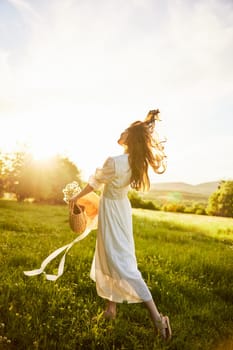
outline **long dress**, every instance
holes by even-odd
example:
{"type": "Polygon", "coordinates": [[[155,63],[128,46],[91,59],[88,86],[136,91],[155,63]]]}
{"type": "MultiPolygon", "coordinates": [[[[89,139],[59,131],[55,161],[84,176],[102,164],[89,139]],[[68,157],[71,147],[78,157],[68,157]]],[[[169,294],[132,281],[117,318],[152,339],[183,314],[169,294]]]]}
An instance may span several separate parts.
{"type": "Polygon", "coordinates": [[[131,170],[129,165],[127,154],[107,158],[102,168],[97,168],[95,174],[90,177],[88,183],[95,189],[99,189],[103,183],[104,187],[100,201],[98,219],[98,228],[95,252],[92,264],[90,276],[96,283],[97,294],[101,297],[119,303],[125,302],[132,303],[137,303],[151,300],[152,296],[137,266],[132,224],[132,209],[127,195],[130,187],[131,170]]]}

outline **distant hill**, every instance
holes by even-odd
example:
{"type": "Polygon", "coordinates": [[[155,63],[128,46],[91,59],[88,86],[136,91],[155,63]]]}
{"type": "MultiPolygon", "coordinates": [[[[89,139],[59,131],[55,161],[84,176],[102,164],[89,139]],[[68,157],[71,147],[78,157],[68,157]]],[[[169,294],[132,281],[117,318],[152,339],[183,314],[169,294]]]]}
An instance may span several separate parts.
{"type": "Polygon", "coordinates": [[[211,182],[203,183],[196,185],[192,185],[187,183],[179,182],[155,183],[151,184],[151,187],[149,192],[142,194],[142,198],[150,200],[169,201],[186,201],[188,202],[193,201],[202,202],[206,202],[211,194],[218,188],[219,182],[211,182]]]}
{"type": "Polygon", "coordinates": [[[219,182],[211,182],[203,183],[196,185],[192,185],[187,183],[179,182],[169,182],[167,183],[153,183],[151,186],[151,190],[154,191],[168,191],[181,192],[185,192],[192,193],[209,195],[213,192],[218,188],[219,182]]]}

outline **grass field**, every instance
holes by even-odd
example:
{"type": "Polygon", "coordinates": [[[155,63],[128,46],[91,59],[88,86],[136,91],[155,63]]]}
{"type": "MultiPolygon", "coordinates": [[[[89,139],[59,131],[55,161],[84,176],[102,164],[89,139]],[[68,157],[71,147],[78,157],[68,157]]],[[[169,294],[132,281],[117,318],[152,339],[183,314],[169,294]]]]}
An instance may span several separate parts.
{"type": "MultiPolygon", "coordinates": [[[[95,285],[89,277],[89,272],[94,251],[96,234],[94,230],[85,240],[76,244],[70,251],[67,257],[64,274],[55,282],[46,281],[43,276],[27,277],[22,271],[39,268],[42,260],[54,250],[72,241],[75,237],[68,227],[66,206],[54,206],[0,201],[0,252],[1,256],[0,293],[0,350],[55,350],[98,349],[103,350],[130,349],[217,350],[233,350],[233,219],[222,218],[141,210],[134,210],[134,226],[136,250],[139,267],[161,312],[169,315],[173,331],[173,339],[166,345],[154,334],[152,324],[146,310],[142,304],[119,304],[117,320],[109,322],[105,321],[100,317],[105,302],[96,295],[95,285]]],[[[53,272],[60,259],[50,265],[49,272],[53,272]]]]}
{"type": "Polygon", "coordinates": [[[178,201],[187,204],[187,203],[198,202],[202,203],[207,204],[209,196],[205,194],[196,193],[192,193],[181,191],[183,192],[169,191],[161,191],[151,190],[151,191],[141,194],[142,198],[146,200],[153,200],[160,204],[161,204],[168,201],[174,202],[172,201],[178,201]]]}

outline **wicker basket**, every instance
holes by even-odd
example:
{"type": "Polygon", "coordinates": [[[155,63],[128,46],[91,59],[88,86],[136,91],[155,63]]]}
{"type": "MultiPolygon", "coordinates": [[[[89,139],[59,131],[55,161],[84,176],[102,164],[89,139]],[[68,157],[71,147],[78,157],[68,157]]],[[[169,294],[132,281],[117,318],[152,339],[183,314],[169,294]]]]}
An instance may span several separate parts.
{"type": "Polygon", "coordinates": [[[69,215],[69,221],[70,227],[75,233],[80,234],[84,232],[86,228],[87,224],[87,217],[84,206],[75,204],[71,210],[70,208],[69,215]]]}

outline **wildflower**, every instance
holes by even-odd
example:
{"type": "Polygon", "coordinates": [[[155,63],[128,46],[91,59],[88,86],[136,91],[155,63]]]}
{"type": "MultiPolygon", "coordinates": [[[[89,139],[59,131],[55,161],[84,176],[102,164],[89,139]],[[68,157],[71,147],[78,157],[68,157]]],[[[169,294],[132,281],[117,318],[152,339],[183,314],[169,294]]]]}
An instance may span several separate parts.
{"type": "Polygon", "coordinates": [[[64,196],[63,200],[67,203],[69,203],[70,198],[73,197],[73,196],[81,191],[81,189],[79,185],[76,181],[72,181],[74,182],[67,184],[65,188],[62,191],[64,195],[64,196]]]}

